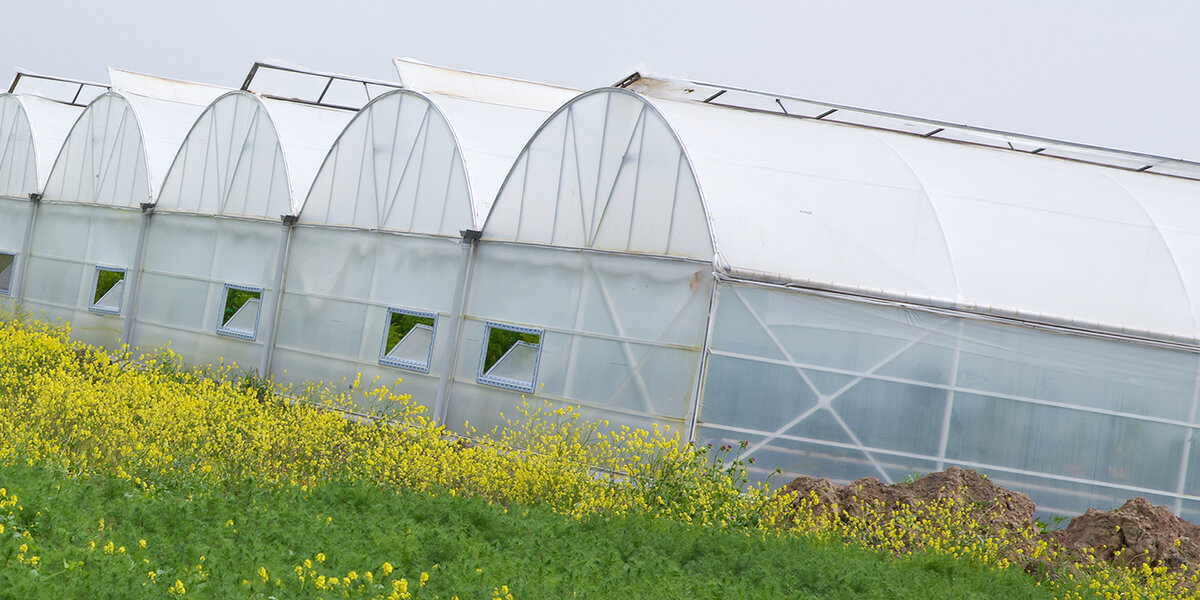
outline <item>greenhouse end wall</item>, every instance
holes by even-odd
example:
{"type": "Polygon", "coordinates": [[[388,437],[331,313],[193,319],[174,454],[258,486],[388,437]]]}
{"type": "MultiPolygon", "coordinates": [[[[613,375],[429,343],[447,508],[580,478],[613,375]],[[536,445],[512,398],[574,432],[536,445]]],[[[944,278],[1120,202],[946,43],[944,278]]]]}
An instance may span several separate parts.
{"type": "Polygon", "coordinates": [[[765,479],[776,465],[783,469],[779,484],[803,473],[844,482],[871,476],[890,483],[955,465],[983,470],[995,483],[1028,492],[1041,511],[1074,515],[1092,507],[1113,507],[1136,495],[1171,507],[1192,521],[1200,520],[1200,463],[1192,457],[1196,415],[1198,355],[1194,352],[1035,328],[774,287],[720,282],[696,438],[702,443],[749,442],[744,457],[756,456],[757,477],[765,479]]]}
{"type": "Polygon", "coordinates": [[[276,292],[273,287],[283,231],[281,224],[262,221],[163,212],[154,214],[148,234],[134,340],[141,348],[159,348],[168,344],[189,364],[233,362],[246,369],[257,368],[264,349],[265,328],[276,292]],[[227,284],[260,290],[261,294],[256,323],[248,338],[217,334],[224,320],[227,284]]]}
{"type": "Polygon", "coordinates": [[[466,420],[482,432],[501,422],[500,412],[510,413],[527,392],[533,404],[545,400],[560,406],[577,405],[586,417],[608,420],[612,426],[625,425],[647,429],[656,424],[682,432],[692,406],[711,295],[710,266],[695,261],[513,243],[482,241],[477,249],[446,423],[457,430],[466,420]],[[485,383],[480,363],[489,323],[535,329],[543,332],[532,391],[526,392],[485,383]]]}
{"type": "MultiPolygon", "coordinates": [[[[460,273],[462,251],[459,239],[299,225],[294,230],[272,373],[282,381],[298,384],[308,381],[322,381],[337,384],[360,373],[362,382],[391,386],[400,378],[404,382],[395,389],[411,395],[420,403],[432,408],[442,370],[442,350],[454,341],[449,318],[460,273]],[[408,368],[380,364],[390,308],[435,314],[433,351],[427,374],[408,368]]],[[[386,408],[364,406],[360,409],[386,408]]]]}
{"type": "Polygon", "coordinates": [[[119,347],[132,293],[124,287],[132,280],[142,219],[140,211],[117,207],[69,202],[43,202],[39,208],[31,242],[23,301],[34,314],[51,322],[58,320],[71,323],[72,337],[94,345],[113,348],[119,347]],[[113,290],[112,304],[98,301],[95,296],[102,268],[122,273],[121,289],[113,290]]]}

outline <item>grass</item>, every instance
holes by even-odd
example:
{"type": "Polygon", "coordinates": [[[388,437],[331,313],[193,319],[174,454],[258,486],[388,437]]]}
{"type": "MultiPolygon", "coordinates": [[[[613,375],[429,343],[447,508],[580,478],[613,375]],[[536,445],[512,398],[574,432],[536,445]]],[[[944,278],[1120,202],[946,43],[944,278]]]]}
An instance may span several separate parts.
{"type": "Polygon", "coordinates": [[[223,598],[363,597],[385,597],[399,578],[407,578],[409,592],[420,598],[494,598],[504,585],[515,598],[692,598],[919,599],[1050,598],[1019,571],[994,569],[942,556],[923,555],[900,559],[838,543],[819,544],[800,538],[748,533],[734,528],[690,526],[640,515],[570,519],[538,507],[506,508],[479,499],[398,491],[362,482],[326,482],[304,490],[294,486],[267,486],[248,480],[219,485],[206,483],[147,493],[126,480],[101,475],[79,479],[51,466],[0,465],[0,484],[20,505],[0,510],[0,523],[8,526],[0,541],[0,598],[163,598],[178,579],[189,596],[223,598]],[[322,576],[340,580],[337,589],[315,590],[316,577],[322,576]],[[349,588],[340,584],[352,570],[357,576],[349,588]],[[17,560],[20,543],[35,546],[17,560]],[[383,561],[395,567],[390,577],[383,577],[383,561]],[[32,530],[32,540],[13,533],[32,530]],[[263,566],[269,582],[262,582],[258,568],[263,566]],[[423,572],[428,574],[427,586],[418,585],[423,572]],[[27,564],[36,553],[39,565],[27,564]]]}
{"type": "Polygon", "coordinates": [[[872,506],[857,516],[815,510],[809,500],[776,495],[763,485],[749,485],[737,447],[692,448],[675,431],[610,429],[607,422],[588,422],[570,407],[520,405],[498,430],[461,439],[427,418],[423,407],[384,387],[316,388],[304,403],[277,396],[270,385],[236,376],[230,367],[185,369],[170,352],[133,361],[69,341],[68,330],[18,316],[0,319],[0,488],[0,592],[0,597],[123,597],[188,593],[202,597],[297,597],[354,595],[379,598],[434,597],[568,597],[568,593],[598,597],[1007,598],[1181,598],[1200,598],[1197,574],[1149,566],[1130,569],[1060,554],[1026,532],[995,532],[980,528],[970,503],[934,502],[919,508],[872,506]],[[376,407],[389,421],[358,425],[327,409],[346,404],[376,407]],[[1028,560],[1052,562],[1038,582],[1021,571],[1028,560]],[[381,578],[394,588],[374,588],[381,578]],[[385,577],[385,562],[397,570],[385,577]]]}

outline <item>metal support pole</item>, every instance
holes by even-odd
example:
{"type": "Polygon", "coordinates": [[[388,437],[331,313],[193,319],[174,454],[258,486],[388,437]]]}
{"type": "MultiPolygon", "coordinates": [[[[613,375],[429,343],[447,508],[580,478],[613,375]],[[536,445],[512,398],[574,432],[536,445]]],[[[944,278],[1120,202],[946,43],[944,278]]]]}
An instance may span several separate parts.
{"type": "Polygon", "coordinates": [[[696,378],[694,386],[694,397],[686,421],[686,442],[695,442],[695,438],[704,386],[711,339],[719,297],[718,296],[719,290],[717,278],[714,273],[710,271],[711,282],[710,287],[710,302],[704,338],[701,346],[696,378]]]}
{"type": "Polygon", "coordinates": [[[281,319],[284,289],[286,282],[286,272],[289,264],[290,246],[295,224],[299,218],[295,215],[282,215],[281,220],[283,225],[280,248],[272,290],[271,310],[268,322],[268,329],[263,337],[264,343],[263,351],[259,366],[259,375],[265,377],[270,376],[273,360],[279,323],[281,319]]]}
{"type": "Polygon", "coordinates": [[[953,407],[962,348],[965,320],[958,319],[954,356],[952,360],[949,383],[946,393],[946,397],[942,419],[936,469],[941,471],[945,469],[945,458],[949,439],[953,407]]]}
{"type": "Polygon", "coordinates": [[[454,294],[454,301],[449,326],[450,331],[449,342],[444,345],[440,362],[441,375],[432,415],[438,424],[444,424],[448,408],[449,399],[456,367],[459,345],[461,341],[466,300],[469,293],[477,244],[482,234],[481,230],[468,230],[460,231],[462,237],[459,275],[454,294]]]}
{"type": "Polygon", "coordinates": [[[1173,505],[1173,509],[1176,515],[1180,515],[1182,510],[1182,496],[1186,491],[1191,451],[1196,430],[1194,426],[1196,422],[1198,406],[1200,402],[1200,362],[1195,373],[1191,407],[1189,412],[1188,421],[1194,427],[1189,427],[1181,450],[1180,462],[1177,475],[1176,495],[1173,505]]]}
{"type": "Polygon", "coordinates": [[[151,203],[140,203],[142,218],[139,230],[134,264],[131,270],[132,280],[126,287],[131,291],[128,295],[123,327],[122,340],[132,349],[136,345],[134,340],[136,320],[142,287],[142,276],[144,269],[145,255],[149,228],[155,205],[151,203]]]}
{"type": "Polygon", "coordinates": [[[11,296],[15,299],[18,306],[23,306],[27,276],[27,270],[32,243],[32,239],[41,201],[43,195],[32,192],[29,196],[31,206],[30,217],[28,221],[23,242],[22,252],[18,266],[18,271],[16,279],[16,289],[12,291],[11,296]]]}

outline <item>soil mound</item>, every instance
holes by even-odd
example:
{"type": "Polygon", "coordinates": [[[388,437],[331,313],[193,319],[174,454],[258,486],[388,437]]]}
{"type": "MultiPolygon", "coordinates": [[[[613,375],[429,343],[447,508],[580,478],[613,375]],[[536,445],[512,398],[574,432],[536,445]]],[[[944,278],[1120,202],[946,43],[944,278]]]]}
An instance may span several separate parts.
{"type": "MultiPolygon", "coordinates": [[[[873,478],[863,478],[841,487],[825,479],[802,476],[787,484],[780,492],[797,492],[791,503],[797,509],[813,495],[817,499],[812,511],[819,515],[831,513],[841,518],[860,517],[866,512],[887,515],[903,505],[915,509],[921,504],[948,498],[958,505],[970,505],[975,522],[986,532],[998,537],[1003,533],[1035,532],[1038,526],[1033,517],[1035,506],[1027,495],[998,486],[976,471],[952,467],[945,471],[930,474],[913,481],[888,486],[873,478]]],[[[1096,559],[1118,565],[1138,567],[1143,563],[1175,569],[1185,564],[1192,568],[1200,566],[1200,527],[1175,516],[1166,506],[1156,506],[1138,496],[1112,512],[1092,509],[1070,521],[1066,528],[1040,534],[1021,545],[1026,551],[1036,540],[1043,540],[1054,549],[1065,551],[1065,555],[1082,558],[1091,552],[1096,559]]],[[[1046,558],[1035,560],[1014,555],[1009,558],[1031,570],[1052,573],[1055,569],[1046,558]]]]}
{"type": "Polygon", "coordinates": [[[957,505],[968,504],[973,506],[976,520],[989,531],[1005,530],[1015,532],[1034,527],[1034,505],[1027,495],[998,486],[976,471],[952,467],[944,471],[930,474],[911,482],[887,485],[873,478],[863,478],[841,487],[824,479],[802,476],[787,484],[783,490],[797,492],[792,506],[797,506],[812,493],[816,495],[817,503],[813,510],[819,514],[832,509],[835,514],[853,517],[861,516],[865,509],[881,507],[890,511],[901,505],[912,507],[935,500],[952,499],[957,505]]]}
{"type": "Polygon", "coordinates": [[[1114,511],[1089,510],[1084,514],[1073,519],[1065,529],[1049,532],[1045,536],[1073,553],[1083,554],[1090,548],[1098,560],[1129,566],[1138,566],[1146,562],[1152,567],[1161,564],[1174,569],[1183,564],[1194,566],[1200,564],[1200,527],[1177,517],[1164,506],[1155,506],[1146,499],[1139,497],[1130,500],[1114,511]]]}

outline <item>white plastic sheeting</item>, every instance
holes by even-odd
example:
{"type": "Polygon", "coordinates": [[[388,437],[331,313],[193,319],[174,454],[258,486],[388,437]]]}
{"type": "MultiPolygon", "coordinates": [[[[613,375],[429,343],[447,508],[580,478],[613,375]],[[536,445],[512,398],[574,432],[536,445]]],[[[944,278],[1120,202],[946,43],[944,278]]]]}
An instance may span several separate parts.
{"type": "Polygon", "coordinates": [[[402,84],[405,88],[478,101],[489,102],[507,106],[527,108],[547,112],[553,112],[578,94],[578,90],[540,83],[431,65],[409,58],[395,58],[394,63],[402,84]]]}
{"type": "Polygon", "coordinates": [[[199,118],[187,136],[166,178],[156,211],[192,212],[197,214],[260,218],[276,221],[283,215],[296,215],[323,158],[335,138],[353,115],[349,112],[261,98],[236,90],[218,98],[199,118]]]}
{"type": "Polygon", "coordinates": [[[955,465],[983,470],[999,483],[1029,492],[1042,511],[1072,514],[1094,506],[1118,505],[1130,496],[1143,495],[1174,507],[1193,520],[1200,519],[1200,483],[1189,449],[1198,426],[1196,410],[1199,355],[1169,349],[988,322],[896,306],[878,305],[769,287],[721,284],[714,323],[697,434],[699,443],[750,442],[744,456],[755,456],[760,478],[781,466],[781,484],[802,473],[844,481],[870,476],[890,482],[955,465]]]}
{"type": "Polygon", "coordinates": [[[54,160],[71,127],[82,112],[81,108],[37,97],[9,94],[0,94],[0,196],[27,199],[30,193],[40,193],[45,184],[54,160]]]}
{"type": "Polygon", "coordinates": [[[535,395],[583,405],[589,415],[622,415],[628,423],[690,424],[688,369],[701,375],[694,424],[699,443],[746,441],[763,478],[778,465],[787,475],[816,474],[844,481],[867,475],[890,481],[952,465],[975,467],[1030,494],[1047,511],[1076,512],[1138,494],[1168,503],[1192,519],[1200,519],[1200,461],[1190,456],[1197,420],[1196,284],[1200,215],[1194,204],[1198,182],[847,125],[642,97],[620,89],[584,94],[553,115],[518,158],[483,229],[449,423],[500,411],[508,400],[484,385],[466,386],[487,319],[547,329],[535,395]],[[604,285],[631,301],[606,306],[622,340],[652,340],[666,321],[682,335],[664,344],[680,352],[674,371],[587,345],[566,346],[597,334],[579,327],[592,313],[572,261],[620,261],[624,285],[604,285]],[[669,387],[641,397],[635,387],[604,397],[636,377],[635,371],[651,372],[669,387]],[[673,312],[665,299],[690,289],[695,298],[673,312]],[[561,383],[585,373],[588,385],[577,389],[561,383]],[[668,408],[638,405],[638,397],[667,401],[668,408]]]}
{"type": "MultiPolygon", "coordinates": [[[[36,312],[44,311],[46,318],[68,320],[76,337],[90,343],[111,347],[121,339],[134,294],[124,293],[121,307],[116,312],[91,310],[97,283],[97,266],[125,270],[128,278],[136,271],[139,235],[142,229],[141,205],[153,203],[162,176],[188,130],[214,92],[206,86],[156,79],[154,90],[132,89],[101,94],[84,110],[66,138],[49,175],[33,229],[23,300],[36,312]],[[161,96],[149,94],[173,89],[178,92],[161,96]]],[[[126,83],[135,83],[138,77],[130,73],[126,83]]]]}
{"type": "Polygon", "coordinates": [[[0,300],[6,305],[20,294],[21,268],[34,207],[29,202],[29,194],[40,193],[49,175],[51,165],[69,130],[83,109],[41,98],[0,93],[0,253],[4,254],[4,275],[0,276],[0,300]]]}
{"type": "MultiPolygon", "coordinates": [[[[432,407],[455,345],[454,299],[468,261],[460,242],[460,231],[478,228],[488,212],[502,180],[524,143],[550,113],[535,103],[508,104],[506,95],[465,98],[407,89],[386,93],[365,106],[339,137],[317,175],[293,233],[273,373],[288,381],[337,380],[356,372],[389,384],[402,377],[405,391],[432,407]],[[407,369],[384,360],[389,307],[438,316],[434,330],[420,334],[425,346],[405,350],[427,362],[426,369],[407,369]]],[[[504,80],[504,90],[524,89],[536,98],[549,86],[504,80]]],[[[451,73],[444,80],[487,81],[489,76],[451,73]]],[[[417,65],[416,72],[437,68],[417,65]]],[[[555,98],[565,93],[554,87],[555,98]]]]}
{"type": "Polygon", "coordinates": [[[1196,316],[1200,303],[1189,290],[1200,290],[1200,269],[1184,269],[1200,235],[1200,215],[1195,207],[1196,183],[991,148],[943,142],[887,131],[662,100],[650,100],[667,116],[691,156],[711,219],[720,269],[752,277],[1072,325],[1194,342],[1200,337],[1196,316]]]}
{"type": "Polygon", "coordinates": [[[279,292],[280,270],[290,231],[279,218],[296,216],[321,160],[340,131],[352,117],[352,112],[260,98],[240,91],[227,93],[214,101],[194,123],[168,173],[149,230],[135,341],[142,346],[159,346],[170,342],[188,360],[209,362],[218,357],[246,368],[261,368],[269,345],[279,292]],[[250,329],[232,329],[226,325],[226,290],[229,285],[261,291],[260,301],[252,305],[255,314],[239,313],[239,322],[253,323],[250,329]]]}
{"type": "Polygon", "coordinates": [[[713,252],[708,224],[692,168],[674,133],[658,112],[642,98],[631,93],[605,90],[583,95],[556,113],[539,131],[516,162],[497,199],[497,205],[485,227],[485,238],[564,246],[683,257],[711,261],[713,252]]]}
{"type": "Polygon", "coordinates": [[[685,424],[694,394],[712,284],[706,264],[518,243],[483,241],[477,249],[446,422],[448,426],[460,427],[465,420],[483,430],[499,423],[500,414],[520,402],[521,393],[479,381],[486,326],[491,322],[543,329],[541,354],[532,396],[561,405],[578,405],[587,416],[644,428],[658,422],[679,430],[685,424]]]}

